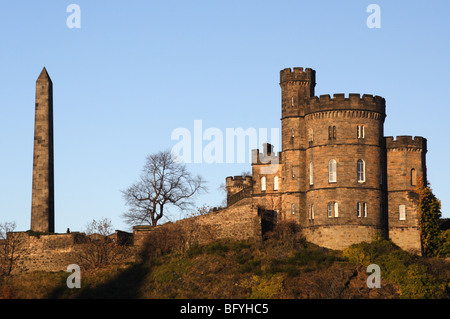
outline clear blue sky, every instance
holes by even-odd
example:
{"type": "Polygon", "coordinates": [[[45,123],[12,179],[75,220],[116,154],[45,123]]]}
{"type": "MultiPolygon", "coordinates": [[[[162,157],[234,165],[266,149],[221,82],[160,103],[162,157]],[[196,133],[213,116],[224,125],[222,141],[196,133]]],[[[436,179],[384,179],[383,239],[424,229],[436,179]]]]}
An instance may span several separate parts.
{"type": "MultiPolygon", "coordinates": [[[[0,11],[1,67],[0,88],[0,222],[16,221],[18,230],[28,230],[30,226],[33,147],[35,82],[42,68],[46,67],[54,83],[54,98],[56,231],[83,230],[91,219],[109,218],[116,229],[129,230],[120,216],[126,209],[120,192],[137,179],[147,154],[170,148],[177,142],[171,140],[171,131],[182,126],[193,131],[194,120],[202,120],[203,128],[275,128],[280,128],[280,104],[279,71],[287,67],[311,67],[317,71],[316,94],[355,93],[381,95],[387,100],[386,136],[410,135],[427,137],[428,141],[428,178],[435,194],[441,199],[443,215],[450,218],[450,200],[448,159],[450,155],[449,137],[450,1],[233,1],[106,1],[53,1],[5,1],[0,11]],[[373,2],[381,7],[381,29],[368,29],[366,7],[373,2]],[[81,7],[81,29],[67,28],[67,6],[73,2],[81,7]]],[[[250,170],[250,164],[189,164],[189,169],[204,176],[208,182],[209,193],[199,198],[197,204],[219,205],[224,197],[217,189],[226,177],[250,170]]]]}

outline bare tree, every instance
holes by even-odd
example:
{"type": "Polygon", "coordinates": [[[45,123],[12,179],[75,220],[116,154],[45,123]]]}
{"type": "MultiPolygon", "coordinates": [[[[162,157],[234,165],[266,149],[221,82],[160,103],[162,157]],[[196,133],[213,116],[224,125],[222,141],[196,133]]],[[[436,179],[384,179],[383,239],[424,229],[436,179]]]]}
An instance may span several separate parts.
{"type": "Polygon", "coordinates": [[[193,199],[200,192],[206,190],[204,180],[199,176],[193,176],[187,169],[185,165],[176,161],[173,157],[170,151],[163,151],[148,156],[139,181],[131,185],[129,188],[122,192],[126,203],[130,208],[123,216],[126,222],[131,225],[144,224],[148,224],[152,226],[156,226],[158,222],[167,212],[167,208],[174,207],[184,210],[192,209],[194,204],[193,199]]]}
{"type": "Polygon", "coordinates": [[[21,243],[23,239],[22,234],[18,233],[14,233],[16,226],[15,222],[6,222],[0,225],[0,277],[3,275],[9,276],[16,264],[17,259],[20,257],[21,251],[21,243]]]}
{"type": "Polygon", "coordinates": [[[113,263],[126,254],[126,248],[116,243],[109,237],[114,231],[111,221],[106,218],[104,218],[98,221],[94,219],[86,226],[86,234],[87,236],[84,243],[79,246],[78,254],[81,264],[84,268],[99,268],[107,266],[113,263]]]}

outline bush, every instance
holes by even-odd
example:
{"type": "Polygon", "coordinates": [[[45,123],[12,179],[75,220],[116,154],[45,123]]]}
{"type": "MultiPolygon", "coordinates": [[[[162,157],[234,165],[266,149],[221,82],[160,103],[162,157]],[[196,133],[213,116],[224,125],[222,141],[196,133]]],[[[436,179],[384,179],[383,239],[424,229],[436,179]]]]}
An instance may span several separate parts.
{"type": "Polygon", "coordinates": [[[213,254],[223,256],[229,251],[229,247],[224,244],[220,242],[215,242],[207,246],[206,247],[206,253],[211,254],[213,254]]]}
{"type": "Polygon", "coordinates": [[[418,298],[441,298],[445,296],[446,282],[439,283],[435,276],[429,273],[429,269],[418,256],[407,253],[396,246],[389,240],[377,238],[371,243],[361,243],[353,245],[343,251],[343,256],[351,262],[361,264],[366,267],[371,264],[376,264],[380,266],[381,272],[381,278],[389,281],[400,286],[400,297],[409,299],[418,298]]]}
{"type": "Polygon", "coordinates": [[[251,299],[269,299],[283,290],[283,282],[284,280],[282,276],[278,275],[272,276],[254,276],[249,280],[244,281],[242,284],[243,287],[251,289],[251,293],[249,297],[251,299]]]}
{"type": "Polygon", "coordinates": [[[160,266],[155,269],[152,274],[155,281],[161,283],[173,281],[181,277],[182,275],[187,273],[190,269],[192,265],[191,261],[184,259],[180,259],[182,260],[177,260],[160,266]]]}

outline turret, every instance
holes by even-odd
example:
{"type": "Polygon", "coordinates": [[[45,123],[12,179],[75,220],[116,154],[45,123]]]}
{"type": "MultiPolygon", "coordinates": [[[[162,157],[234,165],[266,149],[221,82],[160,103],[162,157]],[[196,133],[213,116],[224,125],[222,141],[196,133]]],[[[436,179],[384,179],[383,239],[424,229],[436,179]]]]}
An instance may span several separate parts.
{"type": "Polygon", "coordinates": [[[280,71],[280,86],[282,90],[282,117],[294,115],[302,115],[298,108],[301,106],[303,101],[308,99],[314,96],[316,82],[315,79],[315,71],[310,68],[304,69],[300,67],[296,67],[291,70],[290,67],[280,71]]]}

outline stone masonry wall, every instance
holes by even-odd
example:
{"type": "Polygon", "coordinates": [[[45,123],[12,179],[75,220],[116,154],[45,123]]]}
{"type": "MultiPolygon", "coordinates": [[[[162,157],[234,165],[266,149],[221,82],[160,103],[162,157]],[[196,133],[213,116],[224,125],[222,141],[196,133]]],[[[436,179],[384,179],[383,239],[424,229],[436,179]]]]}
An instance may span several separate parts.
{"type": "MultiPolygon", "coordinates": [[[[238,240],[245,239],[256,239],[261,238],[261,224],[257,208],[253,207],[251,198],[247,198],[242,200],[235,204],[225,209],[220,210],[216,212],[212,212],[205,215],[188,218],[176,221],[175,225],[180,226],[187,239],[190,244],[194,243],[203,244],[213,240],[228,239],[234,239],[238,240]]],[[[137,247],[143,244],[146,237],[153,229],[148,226],[137,226],[133,228],[134,243],[137,247]]],[[[164,223],[163,225],[156,227],[164,227],[164,223]]]]}

